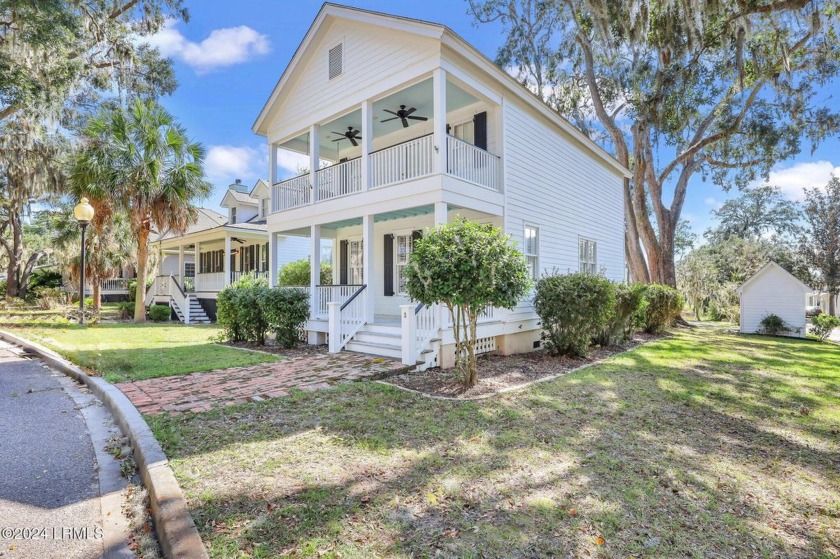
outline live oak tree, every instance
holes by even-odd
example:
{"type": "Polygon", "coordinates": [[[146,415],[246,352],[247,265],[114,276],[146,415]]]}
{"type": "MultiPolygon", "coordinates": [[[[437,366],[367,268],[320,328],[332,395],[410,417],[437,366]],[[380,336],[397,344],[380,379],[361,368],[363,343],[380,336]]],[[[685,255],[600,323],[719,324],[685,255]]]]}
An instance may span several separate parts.
{"type": "Polygon", "coordinates": [[[824,189],[814,188],[806,190],[806,198],[804,204],[804,212],[807,225],[801,244],[801,248],[810,265],[816,269],[822,286],[829,295],[829,314],[835,315],[837,297],[840,292],[840,177],[834,175],[824,189]]]}
{"type": "Polygon", "coordinates": [[[468,0],[478,22],[500,21],[508,34],[496,60],[591,137],[604,142],[620,163],[632,170],[632,178],[625,181],[626,256],[633,280],[675,285],[674,239],[690,182],[698,174],[723,187],[745,185],[768,173],[772,165],[799,152],[804,139],[814,145],[838,129],[840,119],[827,105],[827,96],[819,96],[819,89],[837,76],[840,53],[838,5],[837,0],[724,0],[713,2],[682,0],[616,2],[609,0],[468,0]]]}
{"type": "Polygon", "coordinates": [[[462,370],[466,386],[473,386],[477,381],[477,366],[475,350],[478,315],[489,306],[511,309],[525,296],[530,285],[528,267],[522,254],[513,244],[509,236],[491,225],[460,218],[428,231],[413,245],[406,273],[407,279],[406,289],[411,299],[427,305],[441,304],[448,310],[454,330],[456,365],[462,370]]]}
{"type": "Polygon", "coordinates": [[[103,103],[124,102],[138,96],[151,97],[172,92],[177,85],[170,61],[138,40],[159,30],[167,18],[188,19],[180,0],[0,0],[0,170],[3,207],[0,211],[0,242],[5,250],[8,272],[7,297],[19,296],[25,291],[27,262],[22,261],[22,216],[32,201],[43,202],[48,195],[60,193],[63,187],[62,150],[67,144],[60,135],[74,129],[85,116],[103,103]]]}
{"type": "Polygon", "coordinates": [[[754,239],[769,235],[774,237],[787,238],[798,233],[801,214],[795,202],[787,198],[778,187],[767,185],[746,187],[738,197],[728,200],[718,209],[712,211],[712,215],[717,221],[716,225],[704,234],[711,241],[725,240],[731,237],[750,238],[754,239]]]}
{"type": "Polygon", "coordinates": [[[201,145],[190,140],[185,131],[168,112],[154,102],[137,99],[126,109],[106,109],[90,120],[81,137],[84,147],[77,155],[72,165],[71,180],[76,190],[99,203],[111,200],[115,210],[125,212],[132,234],[136,240],[137,282],[134,321],[145,321],[144,297],[149,256],[149,242],[153,231],[182,233],[197,217],[193,203],[206,197],[212,188],[205,180],[203,167],[205,152],[201,145]]]}

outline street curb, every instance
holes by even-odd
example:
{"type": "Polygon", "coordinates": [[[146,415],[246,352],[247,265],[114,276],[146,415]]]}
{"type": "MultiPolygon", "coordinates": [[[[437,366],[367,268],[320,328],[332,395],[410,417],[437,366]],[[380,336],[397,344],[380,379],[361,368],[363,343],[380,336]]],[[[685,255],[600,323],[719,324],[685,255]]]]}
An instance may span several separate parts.
{"type": "Polygon", "coordinates": [[[206,559],[208,555],[191,516],[182,492],[162,450],[145,420],[128,398],[115,386],[101,378],[92,377],[51,350],[0,329],[0,339],[19,346],[37,355],[51,366],[87,386],[107,407],[114,416],[121,429],[131,442],[141,478],[149,493],[153,520],[164,556],[168,559],[206,559]]]}

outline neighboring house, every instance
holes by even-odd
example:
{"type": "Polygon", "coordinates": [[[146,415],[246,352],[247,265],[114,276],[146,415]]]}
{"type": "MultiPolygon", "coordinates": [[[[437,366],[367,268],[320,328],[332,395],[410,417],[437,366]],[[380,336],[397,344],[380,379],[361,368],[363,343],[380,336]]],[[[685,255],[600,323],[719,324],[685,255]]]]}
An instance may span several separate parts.
{"type": "MultiPolygon", "coordinates": [[[[824,314],[828,314],[830,309],[830,294],[822,292],[813,292],[808,294],[807,306],[812,307],[819,307],[824,314]]],[[[840,297],[835,297],[835,314],[840,317],[840,297]]]]}
{"type": "Polygon", "coordinates": [[[778,264],[770,261],[738,288],[740,299],[740,333],[762,333],[761,322],[768,314],[774,314],[780,317],[790,329],[786,334],[795,337],[806,337],[806,319],[805,314],[806,296],[813,290],[778,264]]]}
{"type": "MultiPolygon", "coordinates": [[[[426,229],[461,216],[495,225],[511,235],[527,257],[534,278],[548,271],[602,273],[611,280],[622,281],[625,275],[623,183],[629,172],[517,81],[449,29],[441,25],[325,3],[252,128],[269,141],[272,208],[267,218],[271,283],[276,284],[277,263],[285,258],[282,236],[307,237],[317,271],[322,239],[333,239],[334,285],[319,285],[315,272],[308,288],[312,311],[306,327],[310,343],[329,343],[331,351],[350,350],[402,358],[405,363],[422,362],[422,366],[453,363],[452,334],[442,310],[414,305],[405,294],[404,272],[413,244],[426,229]],[[280,149],[307,160],[310,173],[280,180],[280,149]]],[[[490,308],[480,317],[479,351],[521,352],[539,347],[541,329],[529,299],[510,312],[490,308]]]]}
{"type": "MultiPolygon", "coordinates": [[[[238,179],[230,185],[220,205],[227,210],[227,216],[205,208],[198,208],[198,219],[183,234],[165,233],[154,241],[159,253],[160,274],[147,292],[146,303],[158,302],[170,304],[179,318],[186,322],[183,307],[191,307],[191,322],[216,320],[216,297],[219,291],[246,273],[268,278],[268,234],[266,228],[266,214],[270,192],[266,181],[260,180],[250,189],[238,179]]],[[[308,242],[296,237],[279,237],[276,242],[283,252],[284,258],[277,261],[280,266],[289,261],[308,257],[308,242]]]]}

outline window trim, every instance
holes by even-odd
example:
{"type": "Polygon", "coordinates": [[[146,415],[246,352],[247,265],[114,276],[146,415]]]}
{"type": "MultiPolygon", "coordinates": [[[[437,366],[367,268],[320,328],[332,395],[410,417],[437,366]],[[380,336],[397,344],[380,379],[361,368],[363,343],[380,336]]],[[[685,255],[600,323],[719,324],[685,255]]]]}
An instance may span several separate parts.
{"type": "Polygon", "coordinates": [[[540,227],[532,223],[526,222],[523,225],[523,253],[530,265],[530,258],[534,258],[535,264],[532,271],[532,280],[536,282],[539,278],[540,268],[540,227]],[[526,233],[528,229],[533,229],[535,232],[535,237],[536,251],[533,255],[528,252],[528,239],[526,233]]]}
{"type": "Polygon", "coordinates": [[[237,222],[237,208],[234,206],[230,208],[230,224],[236,224],[237,222]]]}
{"type": "Polygon", "coordinates": [[[598,275],[598,248],[597,250],[598,240],[580,235],[578,237],[578,250],[579,272],[582,273],[590,273],[594,275],[598,275]],[[585,264],[593,266],[593,271],[584,270],[584,261],[581,258],[581,244],[585,242],[593,243],[593,254],[594,258],[593,262],[586,262],[585,264]]]}
{"type": "Polygon", "coordinates": [[[406,267],[413,251],[413,239],[414,229],[401,229],[392,231],[393,238],[393,268],[392,272],[394,277],[393,282],[395,296],[408,297],[408,293],[404,291],[400,291],[401,286],[399,281],[400,275],[399,273],[400,267],[406,267]],[[408,237],[408,249],[406,262],[403,264],[398,264],[398,257],[399,237],[408,237]]]}

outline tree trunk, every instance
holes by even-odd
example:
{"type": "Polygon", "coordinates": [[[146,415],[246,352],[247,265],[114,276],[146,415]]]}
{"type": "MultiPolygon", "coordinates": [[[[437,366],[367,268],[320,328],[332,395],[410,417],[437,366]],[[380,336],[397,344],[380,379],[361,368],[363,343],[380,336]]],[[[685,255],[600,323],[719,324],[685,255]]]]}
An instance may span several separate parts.
{"type": "Polygon", "coordinates": [[[625,251],[630,277],[631,283],[650,283],[650,278],[641,247],[639,243],[639,238],[631,192],[630,179],[625,178],[624,183],[624,195],[625,217],[626,228],[625,235],[625,251]]]}
{"type": "Polygon", "coordinates": [[[469,321],[469,328],[467,348],[468,354],[468,361],[469,373],[467,386],[472,387],[477,383],[477,364],[476,360],[475,347],[477,335],[477,315],[470,306],[469,321]]]}
{"type": "Polygon", "coordinates": [[[149,245],[148,247],[149,230],[145,227],[141,227],[138,236],[137,267],[137,278],[136,295],[134,315],[134,322],[141,323],[146,321],[145,295],[149,245]]]}
{"type": "Polygon", "coordinates": [[[93,307],[93,311],[98,314],[101,309],[101,279],[98,277],[94,277],[92,280],[92,291],[93,307]]]}
{"type": "Polygon", "coordinates": [[[829,309],[828,314],[832,316],[837,316],[836,309],[836,303],[838,292],[835,288],[835,290],[830,290],[828,300],[829,298],[829,309]]]}
{"type": "Polygon", "coordinates": [[[19,283],[20,277],[20,261],[22,257],[23,248],[22,239],[22,228],[20,222],[20,217],[16,212],[14,208],[9,208],[9,220],[12,230],[12,243],[11,250],[7,252],[9,260],[7,270],[7,277],[6,298],[9,299],[20,296],[20,287],[19,283]]]}

